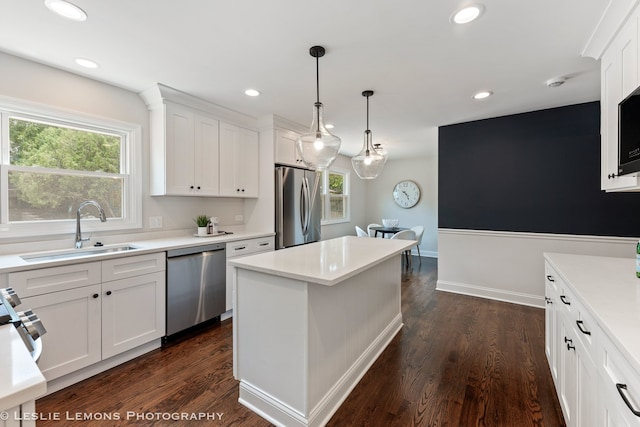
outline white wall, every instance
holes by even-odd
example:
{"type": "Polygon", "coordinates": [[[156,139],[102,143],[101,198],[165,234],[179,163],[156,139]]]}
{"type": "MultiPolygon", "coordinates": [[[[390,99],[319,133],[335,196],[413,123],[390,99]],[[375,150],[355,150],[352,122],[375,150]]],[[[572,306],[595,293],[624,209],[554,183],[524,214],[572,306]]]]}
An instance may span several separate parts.
{"type": "Polygon", "coordinates": [[[437,153],[429,156],[407,159],[391,160],[386,163],[382,172],[376,179],[367,181],[367,198],[366,213],[362,221],[355,224],[365,228],[370,223],[381,223],[382,218],[398,218],[401,227],[409,227],[423,224],[425,230],[420,248],[421,256],[438,257],[438,238],[437,233],[438,221],[437,217],[438,207],[438,164],[437,153]],[[397,182],[408,179],[415,181],[421,189],[421,197],[417,205],[409,209],[403,209],[396,205],[392,197],[393,188],[397,182]]]}
{"type": "MultiPolygon", "coordinates": [[[[151,231],[148,226],[150,216],[163,216],[163,231],[195,228],[192,218],[201,213],[219,217],[221,221],[221,227],[243,225],[243,221],[235,221],[235,215],[244,215],[244,201],[240,199],[224,198],[184,197],[149,197],[149,113],[141,97],[136,93],[51,67],[0,52],[0,96],[25,100],[53,107],[124,121],[142,126],[143,179],[142,190],[143,194],[142,207],[144,228],[129,233],[138,233],[151,231]]],[[[68,234],[46,238],[62,240],[62,244],[72,244],[74,236],[75,228],[71,226],[68,234]]],[[[0,242],[5,243],[22,240],[17,238],[10,241],[0,236],[0,242]]],[[[92,233],[96,236],[104,236],[100,233],[92,233]]],[[[103,240],[109,244],[108,238],[103,240]]]]}

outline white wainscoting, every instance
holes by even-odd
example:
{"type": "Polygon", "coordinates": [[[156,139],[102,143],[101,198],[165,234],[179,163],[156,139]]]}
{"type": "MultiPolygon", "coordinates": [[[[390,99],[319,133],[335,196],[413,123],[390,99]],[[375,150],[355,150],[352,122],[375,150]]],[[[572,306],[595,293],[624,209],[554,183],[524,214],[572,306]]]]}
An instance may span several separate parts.
{"type": "MultiPolygon", "coordinates": [[[[628,258],[635,258],[635,246],[638,239],[617,237],[588,236],[472,230],[438,229],[438,277],[436,289],[451,292],[544,308],[544,252],[553,252],[628,258]]],[[[634,275],[635,271],[630,271],[629,275],[634,275]]]]}

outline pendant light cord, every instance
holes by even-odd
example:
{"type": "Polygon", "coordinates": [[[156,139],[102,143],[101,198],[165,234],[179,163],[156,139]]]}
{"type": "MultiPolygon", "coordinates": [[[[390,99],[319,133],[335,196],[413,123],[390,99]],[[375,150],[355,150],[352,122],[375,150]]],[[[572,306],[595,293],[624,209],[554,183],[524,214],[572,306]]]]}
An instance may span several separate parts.
{"type": "Polygon", "coordinates": [[[319,98],[319,58],[320,57],[316,56],[316,76],[317,94],[317,103],[320,103],[319,98]]]}
{"type": "Polygon", "coordinates": [[[366,99],[366,106],[367,104],[366,111],[366,129],[369,130],[369,97],[367,94],[366,99]]]}

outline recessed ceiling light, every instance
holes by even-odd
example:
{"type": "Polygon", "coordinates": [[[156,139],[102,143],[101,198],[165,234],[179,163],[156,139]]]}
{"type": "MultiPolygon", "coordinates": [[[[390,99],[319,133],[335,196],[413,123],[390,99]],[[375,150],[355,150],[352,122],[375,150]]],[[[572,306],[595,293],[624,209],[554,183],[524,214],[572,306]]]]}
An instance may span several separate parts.
{"type": "Polygon", "coordinates": [[[91,60],[84,58],[76,58],[75,61],[77,64],[83,67],[91,69],[95,69],[98,68],[98,64],[95,62],[91,60]]]}
{"type": "Polygon", "coordinates": [[[66,1],[62,0],[45,0],[46,7],[55,13],[61,16],[74,21],[85,21],[87,18],[87,14],[81,9],[75,5],[66,1]]]}
{"type": "Polygon", "coordinates": [[[466,6],[456,11],[451,17],[451,22],[458,24],[465,24],[473,21],[480,17],[484,11],[484,6],[480,4],[475,4],[466,6]]]}
{"type": "Polygon", "coordinates": [[[255,89],[246,89],[244,92],[247,96],[254,97],[260,96],[261,92],[255,89]]]}
{"type": "Polygon", "coordinates": [[[473,94],[473,98],[477,100],[484,99],[492,95],[494,93],[490,91],[482,91],[480,92],[479,92],[474,95],[473,94]]]}

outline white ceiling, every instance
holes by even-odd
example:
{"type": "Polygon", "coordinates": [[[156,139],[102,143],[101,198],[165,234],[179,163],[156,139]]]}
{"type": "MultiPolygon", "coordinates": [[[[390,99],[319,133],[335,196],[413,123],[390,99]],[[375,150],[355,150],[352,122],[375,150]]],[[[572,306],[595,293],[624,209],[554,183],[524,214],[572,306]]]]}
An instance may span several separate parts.
{"type": "Polygon", "coordinates": [[[427,154],[436,148],[437,126],[590,101],[599,99],[599,62],[580,56],[607,5],[608,1],[558,0],[515,1],[480,0],[487,9],[480,19],[464,26],[449,23],[450,15],[466,1],[386,0],[223,0],[71,0],[88,14],[86,22],[71,22],[48,11],[43,0],[3,0],[0,15],[0,50],[138,92],[158,82],[243,113],[257,117],[273,113],[306,126],[310,124],[315,93],[315,59],[308,54],[309,47],[322,44],[328,52],[320,61],[320,100],[324,103],[326,121],[335,123],[334,133],[343,139],[342,153],[350,156],[359,152],[366,123],[366,100],[360,93],[367,88],[376,91],[370,99],[370,125],[374,141],[384,144],[393,159],[427,154]],[[97,70],[86,70],[74,64],[74,57],[88,57],[101,65],[97,70]],[[570,78],[562,87],[548,88],[544,82],[559,75],[570,78]],[[481,102],[471,98],[479,90],[492,90],[495,95],[481,102]],[[248,87],[260,89],[262,96],[251,99],[242,93],[248,87]]]}

